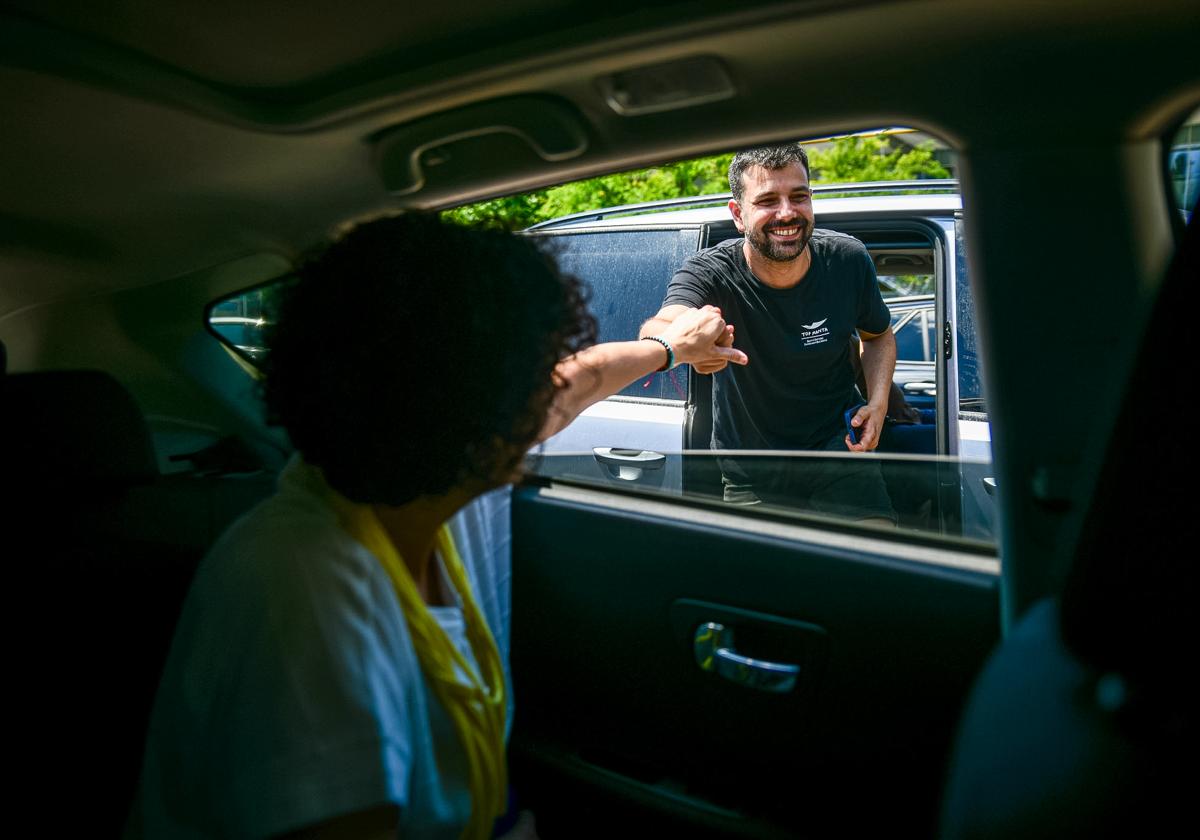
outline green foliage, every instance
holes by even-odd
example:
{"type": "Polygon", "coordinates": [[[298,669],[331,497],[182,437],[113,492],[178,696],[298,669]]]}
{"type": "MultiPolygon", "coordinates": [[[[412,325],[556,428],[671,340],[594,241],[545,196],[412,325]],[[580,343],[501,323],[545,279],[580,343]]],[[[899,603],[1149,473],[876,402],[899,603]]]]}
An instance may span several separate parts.
{"type": "Polygon", "coordinates": [[[809,151],[811,175],[814,183],[847,183],[925,178],[944,178],[949,176],[948,170],[934,157],[932,144],[924,144],[915,148],[893,145],[887,136],[846,137],[835,140],[826,148],[814,148],[809,151]]]}
{"type": "Polygon", "coordinates": [[[727,191],[727,169],[733,154],[726,154],[573,182],[543,190],[468,205],[443,212],[443,218],[459,224],[514,230],[522,229],[535,223],[586,210],[727,191]]]}
{"type": "MultiPolygon", "coordinates": [[[[486,201],[445,211],[442,218],[460,224],[510,230],[519,230],[539,222],[574,213],[622,205],[724,192],[728,192],[727,171],[733,155],[729,153],[579,181],[533,192],[486,201]]],[[[948,176],[948,170],[934,158],[932,145],[911,148],[892,143],[887,136],[841,137],[824,148],[809,148],[813,182],[841,183],[948,176]]]]}
{"type": "Polygon", "coordinates": [[[520,230],[543,219],[538,210],[544,205],[548,190],[542,190],[476,203],[445,211],[441,215],[444,220],[462,225],[507,230],[520,230]]]}
{"type": "Polygon", "coordinates": [[[881,285],[885,283],[894,288],[893,292],[885,293],[885,296],[892,294],[899,296],[905,296],[927,294],[933,294],[935,289],[934,283],[935,279],[934,275],[922,274],[912,274],[910,275],[882,275],[880,279],[881,285]]]}

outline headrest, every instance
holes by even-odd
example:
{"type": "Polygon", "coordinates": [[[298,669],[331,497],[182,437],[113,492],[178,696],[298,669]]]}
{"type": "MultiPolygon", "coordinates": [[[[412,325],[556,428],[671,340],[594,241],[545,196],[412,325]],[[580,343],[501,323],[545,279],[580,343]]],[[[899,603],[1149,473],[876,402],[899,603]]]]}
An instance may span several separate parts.
{"type": "Polygon", "coordinates": [[[20,485],[56,485],[66,482],[95,484],[126,485],[152,480],[159,472],[147,424],[131,395],[113,377],[101,371],[81,370],[9,374],[0,378],[0,479],[12,489],[20,489],[20,485]]]}

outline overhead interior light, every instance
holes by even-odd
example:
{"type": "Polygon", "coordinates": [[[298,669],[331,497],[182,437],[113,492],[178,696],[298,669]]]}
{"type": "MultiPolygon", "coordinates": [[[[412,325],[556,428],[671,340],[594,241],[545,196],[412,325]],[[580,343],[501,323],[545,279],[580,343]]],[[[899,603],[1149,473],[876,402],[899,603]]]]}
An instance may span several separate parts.
{"type": "Polygon", "coordinates": [[[689,107],[734,97],[736,90],[726,68],[716,57],[700,56],[665,63],[630,69],[602,77],[598,81],[607,104],[617,113],[623,116],[634,116],[689,107]]]}

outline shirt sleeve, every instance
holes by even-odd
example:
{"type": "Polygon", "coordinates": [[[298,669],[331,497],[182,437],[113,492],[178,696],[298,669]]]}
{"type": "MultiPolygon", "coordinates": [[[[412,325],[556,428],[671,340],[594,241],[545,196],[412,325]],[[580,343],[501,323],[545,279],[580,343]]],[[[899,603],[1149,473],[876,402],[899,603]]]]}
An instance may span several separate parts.
{"type": "Polygon", "coordinates": [[[887,330],[891,321],[891,314],[879,290],[877,277],[873,261],[863,246],[856,257],[861,262],[860,287],[856,326],[859,331],[872,335],[879,335],[887,330]]]}
{"type": "Polygon", "coordinates": [[[681,305],[696,308],[716,303],[714,286],[711,273],[694,257],[690,257],[676,272],[668,285],[662,306],[681,305]]]}

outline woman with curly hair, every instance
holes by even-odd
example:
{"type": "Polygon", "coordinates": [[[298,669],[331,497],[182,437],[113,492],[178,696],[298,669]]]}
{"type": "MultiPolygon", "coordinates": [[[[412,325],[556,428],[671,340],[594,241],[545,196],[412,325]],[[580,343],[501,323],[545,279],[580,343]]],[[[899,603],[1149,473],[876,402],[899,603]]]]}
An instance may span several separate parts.
{"type": "Polygon", "coordinates": [[[448,226],[424,214],[405,214],[360,224],[303,265],[281,298],[266,360],[264,394],[269,418],[285,427],[296,450],[273,496],[238,521],[214,546],[198,572],[183,611],[152,715],[140,789],[127,832],[132,836],[489,837],[507,805],[505,746],[511,714],[508,674],[510,529],[508,488],[530,446],[558,431],[588,406],[658,368],[722,359],[745,363],[717,309],[693,309],[652,340],[598,344],[582,287],[529,238],[448,226]]]}

